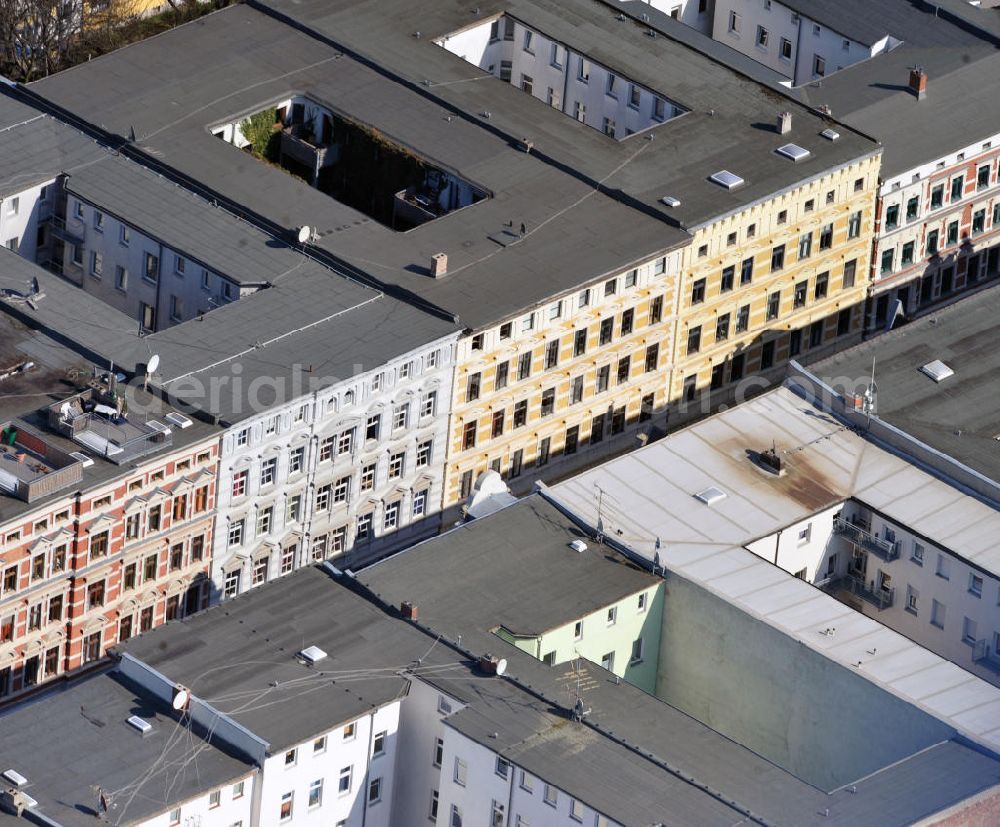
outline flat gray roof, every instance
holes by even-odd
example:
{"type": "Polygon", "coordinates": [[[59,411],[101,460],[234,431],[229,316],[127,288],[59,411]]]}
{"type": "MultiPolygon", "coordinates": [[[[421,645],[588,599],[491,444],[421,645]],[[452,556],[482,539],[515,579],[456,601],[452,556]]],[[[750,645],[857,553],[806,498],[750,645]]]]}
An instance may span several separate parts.
{"type": "Polygon", "coordinates": [[[89,827],[99,821],[97,787],[109,794],[112,806],[106,821],[118,825],[138,824],[180,803],[253,773],[255,768],[194,731],[178,737],[179,723],[167,706],[116,673],[105,673],[85,679],[16,706],[0,716],[0,767],[14,769],[28,779],[21,789],[39,803],[29,812],[45,816],[64,827],[89,827]],[[133,714],[152,724],[145,736],[126,722],[133,714]],[[196,756],[188,771],[183,771],[184,763],[196,756]]]}
{"type": "Polygon", "coordinates": [[[433,603],[436,618],[443,609],[454,623],[474,623],[487,631],[502,626],[517,636],[538,636],[657,584],[660,580],[606,546],[591,539],[539,495],[532,495],[483,519],[471,521],[359,572],[359,579],[377,594],[384,589],[394,596],[412,589],[413,601],[433,603]],[[462,571],[460,584],[440,574],[445,571],[462,571]],[[586,543],[586,550],[578,553],[569,544],[578,538],[586,543]]]}
{"type": "MultiPolygon", "coordinates": [[[[122,156],[106,152],[99,161],[71,172],[66,182],[67,190],[216,273],[223,275],[238,284],[265,284],[274,282],[305,263],[303,255],[249,223],[241,220],[174,183],[122,156]]],[[[197,272],[191,272],[189,278],[201,278],[197,272]]]]}
{"type": "Polygon", "coordinates": [[[627,140],[616,141],[578,123],[433,44],[432,39],[467,25],[478,2],[414,4],[393,2],[275,3],[276,12],[297,18],[292,26],[249,4],[230,8],[31,85],[32,91],[121,136],[135,128],[138,149],[286,231],[305,224],[318,229],[317,247],[405,293],[458,315],[465,327],[483,327],[686,243],[685,226],[692,226],[879,150],[875,142],[845,127],[836,144],[819,137],[825,119],[672,37],[649,38],[635,21],[618,24],[609,38],[612,8],[594,0],[519,0],[509,7],[481,8],[482,15],[505,11],[689,107],[689,113],[627,140]],[[488,190],[493,197],[404,233],[395,232],[275,168],[251,161],[247,155],[213,137],[208,129],[293,95],[301,94],[380,131],[416,153],[488,190]],[[746,185],[730,192],[709,181],[707,177],[725,166],[746,177],[746,185]],[[773,152],[789,139],[811,150],[810,158],[795,165],[773,152]],[[436,280],[426,275],[431,256],[441,251],[449,255],[449,276],[436,280]],[[796,113],[792,135],[780,136],[771,128],[778,112],[788,107],[796,113]],[[518,242],[504,247],[491,239],[509,225],[528,231],[518,242]],[[683,205],[672,210],[659,203],[664,195],[679,197],[683,205]],[[518,147],[523,137],[535,142],[530,155],[518,147]]]}
{"type": "MultiPolygon", "coordinates": [[[[894,0],[877,3],[855,0],[845,5],[837,0],[826,0],[822,5],[838,8],[846,21],[859,19],[854,7],[867,7],[866,16],[885,16],[886,32],[904,41],[901,46],[826,77],[820,83],[808,84],[795,91],[804,102],[812,106],[829,105],[834,116],[881,140],[884,145],[882,172],[884,180],[1000,132],[1000,112],[995,105],[996,89],[990,79],[1000,75],[999,12],[976,9],[960,1],[950,14],[935,14],[935,4],[923,4],[894,0]],[[928,75],[927,96],[919,101],[908,88],[910,70],[919,65],[928,75]],[[975,29],[958,19],[956,13],[964,16],[980,29],[975,29]]],[[[804,0],[797,5],[812,6],[804,0]]]]}
{"type": "MultiPolygon", "coordinates": [[[[7,521],[78,489],[85,491],[128,473],[128,469],[156,461],[156,457],[222,433],[220,428],[194,416],[188,428],[172,427],[171,444],[121,465],[95,455],[91,450],[48,429],[47,406],[80,392],[89,380],[99,351],[88,349],[100,347],[107,338],[139,343],[134,322],[93,297],[4,248],[0,252],[0,361],[5,367],[27,361],[35,362],[33,370],[5,379],[0,387],[0,421],[22,421],[49,443],[66,452],[81,452],[94,460],[93,465],[83,469],[82,482],[58,490],[30,504],[12,496],[0,495],[0,521],[7,521]],[[44,297],[37,300],[37,311],[29,307],[19,297],[29,293],[32,279],[37,278],[44,297]],[[82,344],[67,341],[67,335],[78,333],[82,344]]],[[[154,418],[169,426],[163,416],[176,408],[130,384],[125,388],[134,419],[154,418]]]]}
{"type": "Polygon", "coordinates": [[[104,155],[104,151],[96,142],[48,115],[43,114],[15,98],[8,87],[0,85],[0,197],[5,197],[54,179],[63,173],[82,170],[104,155]]]}
{"type": "Polygon", "coordinates": [[[861,394],[869,384],[874,359],[877,388],[877,417],[996,481],[1000,481],[1000,409],[997,402],[1000,391],[1000,354],[996,346],[997,327],[1000,316],[1000,288],[993,287],[864,343],[807,366],[809,370],[840,393],[861,394]],[[922,366],[939,359],[955,372],[939,384],[919,370],[922,366]]]}

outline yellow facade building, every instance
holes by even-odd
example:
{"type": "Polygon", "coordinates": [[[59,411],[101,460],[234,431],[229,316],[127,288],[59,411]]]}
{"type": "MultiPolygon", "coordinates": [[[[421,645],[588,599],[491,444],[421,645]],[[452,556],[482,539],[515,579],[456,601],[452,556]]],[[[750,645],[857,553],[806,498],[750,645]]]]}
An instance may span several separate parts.
{"type": "Polygon", "coordinates": [[[526,314],[473,333],[459,340],[445,487],[446,507],[468,496],[481,473],[493,468],[516,490],[543,472],[548,479],[601,459],[633,442],[636,433],[648,429],[665,406],[674,337],[675,288],[681,255],[677,249],[589,283],[526,314]]]}
{"type": "Polygon", "coordinates": [[[851,343],[861,335],[871,253],[875,202],[881,156],[877,152],[717,220],[692,229],[692,242],[684,251],[673,351],[675,366],[668,395],[671,402],[678,401],[680,418],[690,418],[728,399],[741,398],[764,385],[758,380],[781,376],[789,358],[813,357],[851,343]]]}

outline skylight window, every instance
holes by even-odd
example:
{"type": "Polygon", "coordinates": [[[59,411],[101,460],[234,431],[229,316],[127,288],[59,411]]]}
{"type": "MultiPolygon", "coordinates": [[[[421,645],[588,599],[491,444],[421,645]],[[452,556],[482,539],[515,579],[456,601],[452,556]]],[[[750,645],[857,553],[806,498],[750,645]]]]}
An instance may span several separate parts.
{"type": "Polygon", "coordinates": [[[840,133],[835,130],[830,128],[825,128],[827,129],[822,130],[820,134],[823,137],[831,141],[835,141],[840,138],[840,133]]]}
{"type": "Polygon", "coordinates": [[[705,504],[710,506],[719,501],[726,498],[727,494],[720,489],[714,486],[710,486],[694,496],[699,500],[705,504]]]}
{"type": "Polygon", "coordinates": [[[937,383],[941,382],[954,374],[953,370],[940,360],[934,360],[920,367],[920,371],[937,383]]]}
{"type": "Polygon", "coordinates": [[[671,196],[665,196],[660,199],[663,204],[669,207],[675,207],[680,206],[681,202],[678,198],[671,196]]]}
{"type": "Polygon", "coordinates": [[[721,170],[710,176],[710,180],[724,187],[729,191],[744,184],[745,182],[743,178],[727,170],[721,170]]]}
{"type": "Polygon", "coordinates": [[[789,143],[777,148],[776,152],[796,162],[802,160],[810,155],[810,151],[794,143],[789,143]]]}

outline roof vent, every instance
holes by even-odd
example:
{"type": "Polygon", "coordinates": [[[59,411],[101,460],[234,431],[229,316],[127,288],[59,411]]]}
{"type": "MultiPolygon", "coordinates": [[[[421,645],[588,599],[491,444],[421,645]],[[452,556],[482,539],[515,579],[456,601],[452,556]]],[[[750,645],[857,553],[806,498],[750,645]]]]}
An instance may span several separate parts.
{"type": "Polygon", "coordinates": [[[92,458],[81,452],[70,452],[70,456],[81,462],[84,468],[90,467],[94,465],[94,461],[92,458]]]}
{"type": "Polygon", "coordinates": [[[415,621],[419,618],[418,610],[418,606],[410,601],[402,601],[400,607],[400,613],[403,618],[415,621]]]}
{"type": "Polygon", "coordinates": [[[777,117],[776,129],[778,133],[784,135],[791,131],[792,123],[792,114],[787,111],[783,111],[777,117]]]}
{"type": "Polygon", "coordinates": [[[744,184],[745,182],[743,178],[727,170],[720,170],[710,176],[710,180],[722,186],[728,190],[731,190],[744,184]]]}
{"type": "Polygon", "coordinates": [[[953,370],[940,360],[934,360],[920,367],[920,371],[937,383],[941,382],[954,374],[953,370]]]}
{"type": "Polygon", "coordinates": [[[183,430],[189,427],[193,424],[191,419],[177,412],[171,412],[166,414],[165,418],[173,424],[183,430]]]}
{"type": "Polygon", "coordinates": [[[309,664],[313,665],[327,657],[327,652],[314,645],[312,645],[299,652],[299,656],[309,664]]]}
{"type": "Polygon", "coordinates": [[[671,196],[664,196],[659,200],[666,206],[671,207],[675,207],[680,206],[681,202],[678,198],[671,196]]]}
{"type": "Polygon", "coordinates": [[[694,496],[706,505],[711,505],[726,498],[727,494],[720,489],[714,486],[710,486],[694,496]]]}
{"type": "Polygon", "coordinates": [[[152,724],[138,716],[134,715],[127,719],[127,723],[139,732],[140,734],[145,735],[150,732],[152,728],[152,724]]]}
{"type": "Polygon", "coordinates": [[[781,155],[797,162],[809,156],[810,151],[794,143],[789,143],[777,148],[776,152],[781,155]]]}
{"type": "Polygon", "coordinates": [[[13,769],[8,769],[1,774],[3,778],[18,787],[27,783],[27,779],[22,775],[13,769]]]}
{"type": "Polygon", "coordinates": [[[582,539],[577,539],[572,541],[569,545],[572,549],[578,553],[582,553],[587,549],[587,545],[582,539]]]}
{"type": "Polygon", "coordinates": [[[780,475],[782,471],[782,461],[773,445],[771,448],[761,452],[756,456],[759,463],[764,469],[776,474],[780,475]]]}
{"type": "Polygon", "coordinates": [[[820,132],[820,135],[830,141],[835,141],[839,139],[840,133],[835,130],[831,128],[826,128],[820,132]]]}

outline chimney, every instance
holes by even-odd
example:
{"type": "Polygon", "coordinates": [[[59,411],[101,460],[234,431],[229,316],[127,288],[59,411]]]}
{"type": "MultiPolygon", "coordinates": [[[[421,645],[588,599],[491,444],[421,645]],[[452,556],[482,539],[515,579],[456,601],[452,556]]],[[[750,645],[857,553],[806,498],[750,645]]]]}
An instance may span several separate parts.
{"type": "Polygon", "coordinates": [[[792,121],[792,116],[789,111],[780,112],[777,118],[777,132],[782,135],[789,133],[791,131],[792,121]]]}
{"type": "Polygon", "coordinates": [[[499,666],[501,659],[491,653],[487,653],[479,657],[479,667],[482,672],[489,675],[497,675],[500,671],[499,666]]]}
{"type": "Polygon", "coordinates": [[[432,277],[436,279],[444,277],[447,273],[448,259],[447,254],[443,253],[439,253],[432,256],[430,272],[432,277]]]}
{"type": "Polygon", "coordinates": [[[418,606],[408,601],[403,601],[400,606],[400,612],[403,618],[415,621],[418,619],[418,606]]]}
{"type": "Polygon", "coordinates": [[[926,96],[928,75],[919,67],[915,67],[910,70],[909,81],[909,88],[915,95],[918,100],[923,100],[926,96]]]}

